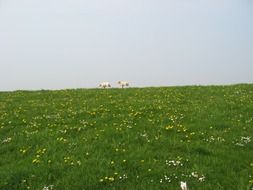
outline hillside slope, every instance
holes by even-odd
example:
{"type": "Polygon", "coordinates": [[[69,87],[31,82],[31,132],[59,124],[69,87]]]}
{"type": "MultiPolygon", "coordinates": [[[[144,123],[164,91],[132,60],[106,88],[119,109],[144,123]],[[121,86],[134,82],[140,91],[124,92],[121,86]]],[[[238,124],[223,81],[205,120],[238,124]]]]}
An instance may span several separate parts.
{"type": "Polygon", "coordinates": [[[190,189],[203,190],[239,190],[252,189],[253,179],[253,84],[227,86],[205,86],[114,89],[89,89],[25,92],[27,91],[5,92],[0,93],[0,190],[9,190],[36,189],[77,190],[113,189],[128,190],[149,190],[161,189],[180,190],[180,181],[186,181],[190,189]]]}

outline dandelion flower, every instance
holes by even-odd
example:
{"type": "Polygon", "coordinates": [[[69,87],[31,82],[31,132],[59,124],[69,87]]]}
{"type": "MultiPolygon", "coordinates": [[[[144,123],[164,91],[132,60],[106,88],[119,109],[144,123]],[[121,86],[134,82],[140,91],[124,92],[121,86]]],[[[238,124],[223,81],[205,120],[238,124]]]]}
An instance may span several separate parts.
{"type": "Polygon", "coordinates": [[[105,179],[100,179],[99,182],[103,182],[104,180],[105,179]]]}

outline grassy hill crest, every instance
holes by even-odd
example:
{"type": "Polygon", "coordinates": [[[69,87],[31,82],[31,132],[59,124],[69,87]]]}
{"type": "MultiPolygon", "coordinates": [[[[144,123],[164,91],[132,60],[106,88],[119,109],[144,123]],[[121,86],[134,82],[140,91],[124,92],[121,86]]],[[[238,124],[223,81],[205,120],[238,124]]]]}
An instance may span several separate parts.
{"type": "Polygon", "coordinates": [[[30,189],[34,190],[51,189],[59,190],[80,189],[90,190],[117,189],[149,190],[160,189],[180,190],[180,181],[186,181],[190,189],[203,190],[249,190],[253,188],[253,145],[252,141],[253,127],[253,83],[227,86],[195,86],[116,89],[79,89],[73,90],[0,92],[0,190],[15,190],[30,189]]]}

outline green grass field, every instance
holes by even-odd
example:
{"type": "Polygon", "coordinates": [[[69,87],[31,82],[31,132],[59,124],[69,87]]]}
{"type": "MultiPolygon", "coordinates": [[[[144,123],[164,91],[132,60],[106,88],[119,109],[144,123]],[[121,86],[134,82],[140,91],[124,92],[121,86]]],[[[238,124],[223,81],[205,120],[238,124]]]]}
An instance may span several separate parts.
{"type": "Polygon", "coordinates": [[[25,189],[38,190],[46,189],[63,190],[163,190],[180,190],[180,181],[186,181],[190,190],[248,190],[253,189],[253,84],[244,84],[228,86],[200,86],[178,87],[147,88],[111,89],[86,89],[51,91],[27,91],[5,92],[0,93],[0,190],[21,190],[25,189]]]}

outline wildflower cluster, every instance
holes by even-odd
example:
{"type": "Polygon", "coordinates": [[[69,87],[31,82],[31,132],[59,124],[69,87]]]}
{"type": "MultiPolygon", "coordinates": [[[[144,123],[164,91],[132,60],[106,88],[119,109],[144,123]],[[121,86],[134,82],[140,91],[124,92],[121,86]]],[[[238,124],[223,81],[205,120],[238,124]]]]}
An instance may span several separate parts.
{"type": "Polygon", "coordinates": [[[24,154],[28,152],[31,148],[31,146],[27,146],[29,147],[23,147],[19,149],[21,150],[19,150],[21,154],[24,154]]]}
{"type": "Polygon", "coordinates": [[[215,142],[225,142],[225,139],[223,137],[219,137],[218,135],[218,137],[214,137],[213,135],[209,136],[208,138],[204,138],[203,141],[210,143],[215,142]]]}
{"type": "Polygon", "coordinates": [[[3,141],[2,139],[2,144],[9,143],[13,140],[12,139],[11,137],[9,137],[5,138],[3,141]]]}
{"type": "Polygon", "coordinates": [[[54,189],[54,185],[50,185],[48,186],[44,186],[42,190],[53,190],[54,189]]]}
{"type": "Polygon", "coordinates": [[[80,166],[81,165],[81,161],[80,160],[76,160],[68,156],[67,156],[63,158],[65,164],[71,166],[76,166],[74,165],[80,166]]]}
{"type": "Polygon", "coordinates": [[[250,143],[251,141],[251,137],[249,136],[244,136],[240,137],[240,138],[235,140],[234,143],[236,146],[240,146],[243,147],[250,143]]]}
{"type": "Polygon", "coordinates": [[[118,181],[126,180],[128,178],[126,174],[124,174],[120,175],[120,174],[116,172],[115,171],[113,175],[106,176],[102,178],[99,179],[99,182],[104,183],[110,183],[118,181]]]}
{"type": "Polygon", "coordinates": [[[205,177],[202,173],[202,175],[198,174],[196,171],[191,173],[192,177],[196,178],[198,181],[203,182],[205,181],[205,177]]]}
{"type": "Polygon", "coordinates": [[[171,166],[178,167],[182,167],[183,165],[181,156],[180,158],[179,156],[177,160],[166,160],[166,165],[171,166]]]}
{"type": "Polygon", "coordinates": [[[46,148],[42,148],[44,149],[38,149],[36,152],[35,158],[32,160],[33,165],[34,164],[39,164],[41,161],[42,156],[45,154],[46,150],[46,148]]]}

